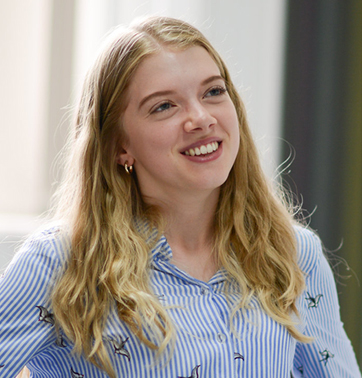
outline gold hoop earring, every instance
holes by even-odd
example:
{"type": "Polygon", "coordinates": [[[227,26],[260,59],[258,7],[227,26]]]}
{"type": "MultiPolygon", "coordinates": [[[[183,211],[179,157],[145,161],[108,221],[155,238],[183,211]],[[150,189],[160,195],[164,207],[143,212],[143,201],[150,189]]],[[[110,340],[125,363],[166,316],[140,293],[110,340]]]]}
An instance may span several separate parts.
{"type": "Polygon", "coordinates": [[[128,166],[127,162],[125,162],[124,168],[127,174],[130,174],[128,175],[132,174],[133,170],[133,166],[132,165],[128,166]]]}

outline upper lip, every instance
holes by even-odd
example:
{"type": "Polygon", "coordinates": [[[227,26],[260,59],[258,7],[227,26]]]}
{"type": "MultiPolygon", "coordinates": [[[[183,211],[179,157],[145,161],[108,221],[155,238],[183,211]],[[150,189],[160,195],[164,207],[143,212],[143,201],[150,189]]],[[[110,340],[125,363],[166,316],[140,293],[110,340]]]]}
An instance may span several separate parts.
{"type": "Polygon", "coordinates": [[[187,146],[187,147],[181,149],[180,152],[181,153],[185,153],[183,152],[187,151],[191,149],[194,149],[203,145],[206,145],[211,143],[216,142],[220,143],[222,140],[221,138],[215,137],[208,137],[210,138],[203,139],[196,142],[187,146]]]}

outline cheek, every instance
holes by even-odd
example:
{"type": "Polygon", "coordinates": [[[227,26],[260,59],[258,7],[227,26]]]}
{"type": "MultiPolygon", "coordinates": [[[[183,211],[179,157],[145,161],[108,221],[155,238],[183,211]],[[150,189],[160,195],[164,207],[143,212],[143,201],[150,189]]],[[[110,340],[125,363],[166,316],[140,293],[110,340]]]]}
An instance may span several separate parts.
{"type": "Polygon", "coordinates": [[[128,152],[132,154],[137,159],[150,160],[158,160],[160,155],[171,154],[171,150],[174,143],[173,139],[174,137],[170,127],[147,127],[147,125],[142,125],[146,127],[139,128],[136,126],[133,130],[129,132],[129,139],[128,152]]]}
{"type": "Polygon", "coordinates": [[[146,140],[149,145],[153,147],[161,150],[170,149],[177,143],[179,137],[178,132],[177,122],[173,121],[174,122],[161,123],[147,127],[144,131],[142,136],[144,140],[146,140]]]}
{"type": "Polygon", "coordinates": [[[231,135],[232,146],[234,150],[235,156],[236,157],[240,147],[240,128],[238,119],[235,108],[233,106],[232,112],[231,110],[230,115],[229,122],[228,122],[230,137],[231,135]]]}
{"type": "Polygon", "coordinates": [[[229,133],[232,137],[233,141],[237,140],[239,144],[240,134],[239,123],[236,111],[233,105],[230,105],[226,110],[225,108],[224,117],[224,123],[229,133]]]}

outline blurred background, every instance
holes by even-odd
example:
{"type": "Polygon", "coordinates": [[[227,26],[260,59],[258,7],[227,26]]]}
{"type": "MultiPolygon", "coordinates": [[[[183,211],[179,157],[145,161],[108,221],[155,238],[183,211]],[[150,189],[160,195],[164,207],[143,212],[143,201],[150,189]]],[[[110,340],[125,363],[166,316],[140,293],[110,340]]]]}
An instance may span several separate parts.
{"type": "Polygon", "coordinates": [[[4,269],[20,240],[41,224],[40,215],[49,208],[50,200],[61,174],[55,160],[65,141],[70,125],[71,112],[83,77],[106,33],[121,22],[127,24],[136,17],[148,14],[160,14],[184,19],[202,30],[224,58],[246,105],[251,126],[266,174],[273,180],[281,166],[284,183],[291,188],[307,214],[312,214],[308,221],[322,238],[338,282],[342,319],[362,366],[362,226],[362,0],[148,0],[0,0],[0,272],[4,269]]]}

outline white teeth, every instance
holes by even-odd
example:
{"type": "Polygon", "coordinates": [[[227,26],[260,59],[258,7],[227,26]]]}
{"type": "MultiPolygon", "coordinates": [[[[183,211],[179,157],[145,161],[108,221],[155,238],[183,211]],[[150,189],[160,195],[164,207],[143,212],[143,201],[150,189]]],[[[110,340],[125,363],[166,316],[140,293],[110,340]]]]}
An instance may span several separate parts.
{"type": "Polygon", "coordinates": [[[191,148],[183,153],[188,156],[194,156],[205,155],[211,153],[215,151],[219,148],[219,146],[218,142],[213,142],[206,145],[202,145],[193,149],[191,148]]]}

